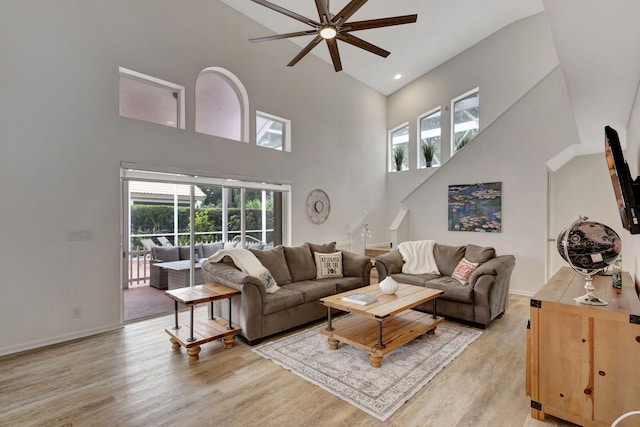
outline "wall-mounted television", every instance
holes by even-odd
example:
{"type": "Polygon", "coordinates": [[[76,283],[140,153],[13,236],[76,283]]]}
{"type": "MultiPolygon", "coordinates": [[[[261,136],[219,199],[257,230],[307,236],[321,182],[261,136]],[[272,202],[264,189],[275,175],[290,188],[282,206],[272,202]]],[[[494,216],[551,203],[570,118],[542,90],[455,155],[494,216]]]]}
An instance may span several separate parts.
{"type": "Polygon", "coordinates": [[[618,210],[620,215],[623,227],[632,234],[640,234],[640,221],[637,201],[640,200],[640,183],[639,178],[632,179],[627,162],[625,161],[617,131],[609,126],[605,126],[605,149],[606,159],[610,174],[617,203],[618,210]]]}

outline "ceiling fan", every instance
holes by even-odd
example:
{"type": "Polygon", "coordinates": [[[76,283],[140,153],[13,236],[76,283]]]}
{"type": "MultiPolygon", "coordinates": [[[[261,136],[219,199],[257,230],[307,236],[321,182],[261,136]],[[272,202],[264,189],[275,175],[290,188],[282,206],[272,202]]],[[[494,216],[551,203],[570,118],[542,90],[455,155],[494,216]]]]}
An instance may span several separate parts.
{"type": "Polygon", "coordinates": [[[390,52],[363,40],[351,34],[350,32],[417,22],[417,14],[360,21],[348,22],[349,18],[365,4],[368,0],[352,0],[340,11],[335,15],[330,13],[329,6],[329,0],[315,0],[315,2],[319,17],[317,21],[300,15],[265,0],[250,0],[311,26],[314,29],[250,39],[251,42],[259,42],[311,35],[315,35],[314,39],[287,65],[292,67],[324,39],[326,43],[336,72],[341,71],[342,67],[337,41],[339,40],[386,58],[390,52]]]}

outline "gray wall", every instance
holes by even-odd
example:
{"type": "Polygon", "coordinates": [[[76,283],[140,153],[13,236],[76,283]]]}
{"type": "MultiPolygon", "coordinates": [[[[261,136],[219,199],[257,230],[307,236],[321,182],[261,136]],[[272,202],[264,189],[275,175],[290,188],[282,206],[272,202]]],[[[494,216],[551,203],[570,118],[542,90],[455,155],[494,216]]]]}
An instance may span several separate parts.
{"type": "MultiPolygon", "coordinates": [[[[252,44],[247,39],[269,32],[216,0],[192,0],[189,5],[169,0],[108,1],[62,0],[3,1],[0,19],[0,147],[2,243],[1,250],[3,296],[0,300],[0,322],[5,326],[0,345],[0,355],[115,328],[121,325],[120,251],[121,217],[120,163],[125,162],[203,171],[214,176],[235,176],[292,184],[293,242],[343,240],[349,224],[355,222],[364,211],[373,212],[381,203],[385,176],[383,147],[386,139],[386,98],[310,55],[293,68],[284,66],[300,49],[289,41],[252,44]],[[256,109],[292,120],[292,152],[282,153],[248,144],[194,133],[194,85],[199,71],[210,66],[226,67],[244,83],[249,95],[252,118],[256,109]],[[118,70],[121,66],[186,86],[186,131],[118,117],[118,70]],[[312,188],[322,188],[331,196],[332,208],[327,222],[317,227],[305,215],[305,197],[312,188]],[[67,231],[90,230],[92,241],[66,242],[67,231]],[[82,317],[72,318],[75,307],[82,307],[82,317]]],[[[372,221],[372,225],[381,229],[384,220],[372,221]]],[[[251,119],[251,134],[255,134],[255,120],[251,119]]]]}

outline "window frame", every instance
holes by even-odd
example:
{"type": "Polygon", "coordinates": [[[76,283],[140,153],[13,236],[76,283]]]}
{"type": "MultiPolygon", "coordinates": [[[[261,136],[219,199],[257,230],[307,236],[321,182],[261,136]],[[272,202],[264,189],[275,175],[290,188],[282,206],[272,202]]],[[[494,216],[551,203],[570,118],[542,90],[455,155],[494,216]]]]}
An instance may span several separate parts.
{"type": "MultiPolygon", "coordinates": [[[[451,100],[451,111],[450,124],[451,122],[450,131],[450,156],[453,157],[456,153],[460,151],[462,147],[456,150],[455,137],[455,104],[460,101],[471,96],[472,95],[477,94],[478,102],[478,113],[477,124],[478,122],[477,133],[481,132],[480,131],[480,121],[479,112],[480,106],[479,91],[479,87],[475,87],[475,88],[468,91],[451,100]]],[[[474,136],[469,142],[473,140],[476,137],[474,136]]]]}
{"type": "Polygon", "coordinates": [[[410,169],[410,155],[409,151],[410,147],[410,127],[409,122],[406,122],[393,128],[388,131],[388,147],[387,151],[388,155],[388,172],[400,172],[405,171],[410,169]],[[398,171],[395,163],[393,154],[394,150],[393,138],[393,134],[406,127],[407,129],[407,140],[405,144],[407,150],[403,159],[403,164],[401,170],[398,171]]]}
{"type": "Polygon", "coordinates": [[[280,117],[260,110],[256,110],[255,116],[256,122],[256,139],[255,143],[258,147],[270,149],[278,151],[291,152],[291,120],[280,117]],[[263,117],[270,120],[282,123],[283,127],[282,136],[282,145],[281,149],[274,148],[266,146],[258,145],[259,138],[258,137],[258,117],[263,117]]]}
{"type": "Polygon", "coordinates": [[[119,116],[148,122],[185,130],[185,87],[153,76],[148,75],[123,67],[119,67],[119,78],[123,76],[146,84],[168,90],[177,95],[176,106],[177,107],[176,118],[177,122],[175,126],[170,125],[157,122],[154,122],[121,115],[119,111],[119,116]]]}
{"type": "MultiPolygon", "coordinates": [[[[424,157],[422,154],[422,136],[421,121],[426,118],[430,117],[438,112],[440,113],[440,157],[442,157],[442,112],[443,110],[441,106],[438,106],[418,116],[416,123],[417,127],[416,131],[417,139],[416,143],[417,153],[416,165],[417,169],[427,169],[430,167],[426,166],[426,161],[424,167],[422,164],[424,157]]],[[[443,162],[443,158],[434,157],[434,163],[432,163],[431,167],[437,167],[441,166],[443,162]]]]}

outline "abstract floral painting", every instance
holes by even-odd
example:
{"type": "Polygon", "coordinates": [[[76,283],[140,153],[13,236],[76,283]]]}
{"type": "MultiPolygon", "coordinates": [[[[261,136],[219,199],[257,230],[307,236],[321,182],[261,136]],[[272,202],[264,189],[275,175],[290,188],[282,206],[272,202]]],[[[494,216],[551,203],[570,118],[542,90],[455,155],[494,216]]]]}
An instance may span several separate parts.
{"type": "Polygon", "coordinates": [[[494,232],[501,232],[501,182],[495,182],[491,183],[450,185],[448,191],[448,230],[453,231],[494,232]]]}

